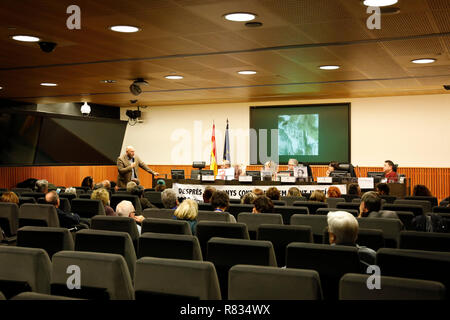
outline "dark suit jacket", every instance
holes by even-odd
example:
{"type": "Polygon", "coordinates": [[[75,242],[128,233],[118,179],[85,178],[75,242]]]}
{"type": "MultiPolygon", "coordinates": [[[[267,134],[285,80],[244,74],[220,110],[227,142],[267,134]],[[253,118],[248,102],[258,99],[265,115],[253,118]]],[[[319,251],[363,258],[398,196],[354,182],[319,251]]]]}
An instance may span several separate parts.
{"type": "MultiPolygon", "coordinates": [[[[118,175],[117,184],[119,188],[126,188],[127,183],[131,181],[132,174],[131,162],[125,152],[122,156],[118,157],[117,161],[118,175]]],[[[140,167],[149,173],[154,174],[154,173],[136,154],[133,161],[137,163],[137,165],[135,168],[136,177],[138,178],[138,167],[140,167]]]]}

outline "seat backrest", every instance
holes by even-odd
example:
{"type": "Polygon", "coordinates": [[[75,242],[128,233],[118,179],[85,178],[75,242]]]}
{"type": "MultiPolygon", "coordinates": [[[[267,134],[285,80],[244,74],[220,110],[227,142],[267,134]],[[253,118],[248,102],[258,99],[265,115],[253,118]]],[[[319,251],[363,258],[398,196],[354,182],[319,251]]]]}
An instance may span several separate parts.
{"type": "Polygon", "coordinates": [[[347,273],[361,273],[361,266],[358,254],[358,249],[354,247],[335,245],[304,243],[292,243],[287,246],[287,267],[291,268],[308,269],[315,270],[319,273],[323,291],[324,299],[336,299],[338,296],[339,281],[342,276],[347,273]]]}
{"type": "Polygon", "coordinates": [[[298,225],[311,226],[315,244],[316,243],[322,243],[323,239],[323,230],[328,226],[327,219],[327,215],[319,215],[293,215],[290,220],[291,225],[298,225]]]}
{"type": "Polygon", "coordinates": [[[435,213],[450,213],[450,207],[444,206],[436,206],[432,208],[432,212],[435,213]]]}
{"type": "Polygon", "coordinates": [[[197,220],[200,221],[212,221],[231,222],[232,218],[228,212],[219,212],[207,211],[203,211],[199,210],[198,213],[197,220]]]}
{"type": "Polygon", "coordinates": [[[341,277],[339,289],[339,299],[342,300],[440,300],[445,299],[445,288],[443,284],[438,282],[432,281],[383,276],[380,277],[381,289],[368,290],[367,282],[370,275],[349,273],[341,277]]]}
{"type": "Polygon", "coordinates": [[[263,213],[256,214],[244,212],[238,215],[237,222],[241,223],[245,223],[249,232],[251,231],[256,232],[261,224],[270,224],[283,225],[283,220],[281,214],[263,213]]]}
{"type": "Polygon", "coordinates": [[[33,192],[34,191],[30,188],[13,188],[9,190],[15,193],[19,196],[23,193],[26,192],[31,193],[29,192],[33,192]]]}
{"type": "Polygon", "coordinates": [[[328,206],[328,204],[323,202],[313,201],[297,201],[293,203],[293,206],[303,207],[307,207],[309,210],[309,214],[315,214],[318,208],[327,208],[328,206]]]}
{"type": "Polygon", "coordinates": [[[272,243],[269,241],[254,240],[238,239],[230,239],[214,237],[210,239],[208,243],[207,256],[206,260],[214,263],[218,276],[223,299],[227,297],[228,289],[228,272],[231,267],[238,264],[243,264],[269,266],[276,267],[277,265],[276,259],[272,243]]]}
{"type": "Polygon", "coordinates": [[[438,201],[436,197],[430,196],[405,196],[404,200],[420,200],[429,201],[431,206],[431,207],[436,206],[438,205],[438,201]]]}
{"type": "Polygon", "coordinates": [[[59,220],[56,209],[53,205],[49,204],[23,204],[19,209],[19,227],[30,225],[35,226],[60,227],[59,220]]]}
{"type": "Polygon", "coordinates": [[[60,201],[63,197],[64,198],[69,200],[70,203],[75,197],[76,199],[77,195],[72,193],[60,193],[59,195],[60,201]]]}
{"type": "Polygon", "coordinates": [[[68,298],[70,297],[59,296],[47,294],[32,292],[23,292],[19,294],[10,299],[11,300],[62,300],[80,300],[82,299],[68,298]]]}
{"type": "Polygon", "coordinates": [[[134,274],[134,270],[136,259],[136,255],[132,240],[129,234],[125,232],[100,230],[84,229],[77,232],[75,236],[75,251],[97,252],[119,254],[123,256],[128,266],[129,271],[131,278],[134,274]]]}
{"type": "Polygon", "coordinates": [[[52,267],[51,294],[80,298],[93,299],[134,300],[134,292],[132,282],[125,259],[118,254],[86,252],[66,251],[62,251],[57,253],[53,256],[52,267]],[[68,276],[67,271],[69,266],[78,266],[81,273],[80,281],[81,283],[80,289],[74,290],[68,290],[67,283],[68,276]]]}
{"type": "Polygon", "coordinates": [[[100,215],[105,215],[105,210],[101,200],[87,199],[81,199],[77,198],[72,200],[72,212],[79,215],[80,217],[85,218],[92,218],[93,216],[100,215]]]}
{"type": "Polygon", "coordinates": [[[382,210],[401,211],[406,211],[413,212],[415,216],[423,215],[424,213],[423,206],[419,205],[415,205],[401,204],[398,203],[394,204],[386,204],[382,206],[382,210]]]}
{"type": "Polygon", "coordinates": [[[36,203],[39,198],[45,197],[45,193],[35,192],[24,192],[19,195],[22,197],[31,197],[35,199],[36,201],[36,203]]]}
{"type": "Polygon", "coordinates": [[[313,243],[312,226],[291,225],[277,225],[263,224],[259,226],[257,234],[257,240],[264,240],[272,242],[275,251],[277,262],[279,267],[282,267],[286,265],[286,248],[289,243],[296,242],[306,242],[313,243]]]}
{"type": "Polygon", "coordinates": [[[6,236],[9,237],[16,235],[18,227],[18,223],[19,209],[18,205],[14,203],[0,202],[0,228],[4,231],[6,236]]]}
{"type": "Polygon", "coordinates": [[[328,208],[336,208],[337,203],[341,202],[345,202],[345,198],[341,198],[341,197],[339,198],[327,198],[326,201],[328,205],[328,208]]]}
{"type": "MultiPolygon", "coordinates": [[[[67,213],[69,213],[71,212],[71,208],[70,201],[66,198],[60,198],[60,203],[59,208],[63,211],[67,213]]],[[[48,204],[43,196],[42,198],[38,198],[37,201],[38,204],[48,204]]]]}
{"type": "Polygon", "coordinates": [[[120,202],[124,200],[129,201],[132,203],[136,211],[136,215],[142,215],[142,208],[141,203],[138,196],[137,195],[125,194],[113,194],[111,197],[110,202],[110,206],[115,210],[117,206],[120,202]]]}
{"type": "Polygon", "coordinates": [[[138,254],[138,258],[147,257],[145,256],[151,257],[177,259],[194,260],[203,260],[203,258],[199,242],[196,236],[188,235],[154,233],[143,233],[139,239],[138,254]]]}
{"type": "Polygon", "coordinates": [[[42,293],[50,293],[50,288],[51,264],[48,255],[43,249],[33,248],[25,248],[13,246],[0,246],[0,290],[5,296],[8,299],[24,291],[30,291],[42,293]]]}
{"type": "Polygon", "coordinates": [[[287,205],[286,201],[282,200],[272,200],[273,205],[276,206],[285,206],[287,205]]]}
{"type": "Polygon", "coordinates": [[[178,234],[193,235],[189,224],[187,221],[170,219],[147,218],[143,220],[142,225],[141,233],[151,232],[156,233],[163,233],[178,234]]]}
{"type": "Polygon", "coordinates": [[[414,218],[414,213],[409,211],[394,211],[402,222],[406,230],[414,230],[414,227],[412,223],[414,218]]]}
{"type": "Polygon", "coordinates": [[[94,216],[91,220],[91,229],[125,232],[129,234],[133,243],[137,242],[139,237],[139,233],[136,222],[133,218],[129,217],[109,216],[97,215],[99,216],[94,216]]]}
{"type": "Polygon", "coordinates": [[[164,207],[162,203],[161,194],[161,192],[153,191],[145,191],[144,193],[144,197],[148,199],[151,203],[159,208],[163,208],[164,207]]]}
{"type": "Polygon", "coordinates": [[[386,195],[379,195],[380,198],[386,200],[386,203],[391,204],[393,204],[396,199],[397,201],[397,197],[396,196],[386,195]]]}
{"type": "MultiPolygon", "coordinates": [[[[446,288],[450,288],[450,252],[438,252],[419,250],[384,248],[382,248],[377,251],[376,263],[380,268],[382,276],[388,276],[417,279],[428,280],[441,282],[446,288]]],[[[448,300],[450,296],[448,289],[446,295],[448,300]]]]}
{"type": "Polygon", "coordinates": [[[316,215],[326,215],[331,211],[345,211],[350,213],[354,216],[357,217],[359,214],[359,210],[355,209],[349,209],[331,208],[320,208],[316,211],[316,215]]]}
{"type": "Polygon", "coordinates": [[[231,214],[236,218],[237,218],[237,215],[242,212],[252,212],[254,205],[252,204],[230,204],[228,209],[227,211],[231,214]]]}
{"type": "Polygon", "coordinates": [[[347,209],[359,210],[360,204],[361,203],[351,202],[341,202],[336,204],[336,208],[345,211],[347,209]]]}
{"type": "Polygon", "coordinates": [[[400,240],[399,249],[409,249],[420,250],[435,251],[450,252],[450,233],[437,233],[413,231],[402,231],[400,234],[400,240]]]}
{"type": "Polygon", "coordinates": [[[197,225],[197,235],[201,248],[203,256],[206,257],[207,251],[207,244],[209,240],[213,237],[233,238],[240,239],[249,239],[248,229],[246,225],[242,223],[233,223],[213,221],[199,221],[197,225]]]}
{"type": "Polygon", "coordinates": [[[17,246],[22,247],[37,248],[41,248],[45,250],[50,258],[51,259],[56,252],[65,250],[74,251],[74,245],[73,236],[67,228],[50,227],[26,226],[19,229],[17,235],[17,246]]]}
{"type": "Polygon", "coordinates": [[[399,239],[400,233],[403,227],[401,222],[399,219],[381,218],[357,218],[360,228],[369,229],[378,229],[383,231],[383,235],[386,242],[386,247],[397,247],[399,239]]]}
{"type": "Polygon", "coordinates": [[[172,219],[173,215],[174,215],[175,209],[162,209],[152,208],[148,208],[143,210],[143,216],[146,218],[153,218],[168,219],[172,219]]]}
{"type": "Polygon", "coordinates": [[[359,228],[358,233],[358,237],[356,242],[358,245],[367,247],[376,251],[380,248],[386,247],[385,246],[385,241],[383,231],[378,229],[369,229],[359,228]]]}
{"type": "Polygon", "coordinates": [[[19,206],[23,205],[24,204],[29,203],[33,204],[37,203],[36,199],[33,197],[23,197],[19,196],[19,206]]]}
{"type": "Polygon", "coordinates": [[[229,279],[228,298],[231,300],[322,300],[322,293],[319,275],[316,271],[311,270],[287,269],[282,269],[273,267],[246,265],[235,265],[229,271],[229,279]]]}
{"type": "Polygon", "coordinates": [[[136,264],[136,275],[135,292],[136,300],[148,300],[157,296],[168,298],[174,297],[179,298],[179,297],[204,300],[221,300],[219,284],[215,268],[211,262],[203,261],[193,261],[174,259],[168,259],[145,257],[138,260],[136,264]]]}
{"type": "Polygon", "coordinates": [[[287,206],[293,206],[293,203],[296,201],[306,201],[307,199],[303,197],[295,197],[287,196],[285,197],[284,197],[279,198],[283,201],[285,201],[287,206]]]}
{"type": "Polygon", "coordinates": [[[207,211],[213,211],[213,208],[210,203],[199,203],[198,206],[198,210],[207,211]]]}
{"type": "Polygon", "coordinates": [[[297,214],[302,214],[306,215],[310,213],[308,207],[304,206],[275,206],[273,210],[273,213],[281,214],[283,221],[284,224],[287,225],[290,223],[290,219],[292,215],[297,214]]]}
{"type": "Polygon", "coordinates": [[[394,201],[394,204],[407,205],[415,205],[422,206],[423,208],[424,213],[428,213],[431,212],[431,207],[432,209],[431,202],[427,200],[414,200],[398,199],[394,201]]]}

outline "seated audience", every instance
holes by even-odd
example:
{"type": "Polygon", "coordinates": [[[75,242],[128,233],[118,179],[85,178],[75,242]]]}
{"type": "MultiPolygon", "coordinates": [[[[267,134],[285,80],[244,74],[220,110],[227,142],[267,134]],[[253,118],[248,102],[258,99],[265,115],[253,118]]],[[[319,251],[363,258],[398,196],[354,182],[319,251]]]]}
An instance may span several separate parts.
{"type": "Polygon", "coordinates": [[[390,191],[390,188],[388,184],[384,183],[378,183],[376,186],[376,191],[380,196],[383,195],[389,195],[390,191]]]}
{"type": "Polygon", "coordinates": [[[70,188],[66,188],[64,192],[64,193],[68,194],[72,194],[77,195],[76,188],[72,187],[68,187],[70,188]]]}
{"type": "Polygon", "coordinates": [[[265,196],[272,200],[280,200],[281,195],[279,190],[275,187],[271,187],[266,191],[265,196]]]}
{"type": "Polygon", "coordinates": [[[332,161],[328,166],[328,170],[326,172],[326,176],[329,177],[332,171],[333,172],[334,170],[338,170],[339,163],[334,161],[332,161]]]}
{"type": "Polygon", "coordinates": [[[118,215],[118,216],[125,217],[129,217],[133,218],[136,222],[138,229],[140,235],[141,233],[141,224],[144,219],[145,219],[144,216],[136,216],[135,213],[135,209],[133,205],[130,201],[124,200],[123,199],[116,207],[116,211],[118,215]]]}
{"type": "Polygon", "coordinates": [[[290,187],[288,191],[287,196],[292,197],[302,197],[302,195],[299,189],[300,188],[294,187],[290,187]]]}
{"type": "Polygon", "coordinates": [[[109,193],[106,189],[102,188],[101,188],[94,190],[91,195],[91,199],[97,200],[101,200],[105,210],[105,214],[108,216],[115,216],[117,215],[114,211],[110,206],[110,198],[109,193]]]}
{"type": "Polygon", "coordinates": [[[207,186],[204,191],[202,197],[203,195],[203,203],[210,203],[210,198],[211,200],[212,195],[216,190],[215,188],[211,186],[207,186]]]}
{"type": "Polygon", "coordinates": [[[4,202],[15,203],[18,205],[19,205],[19,199],[17,195],[13,192],[6,192],[4,193],[3,193],[0,199],[0,202],[4,202]]]}
{"type": "Polygon", "coordinates": [[[103,184],[100,182],[98,184],[97,182],[94,186],[93,190],[98,190],[96,189],[104,188],[103,184]]]}
{"type": "Polygon", "coordinates": [[[81,187],[85,187],[84,188],[89,190],[93,190],[94,186],[94,181],[92,177],[91,176],[87,176],[82,180],[81,187]]]}
{"type": "Polygon", "coordinates": [[[368,265],[375,265],[376,252],[369,248],[363,246],[359,246],[356,244],[359,226],[357,219],[350,213],[343,211],[330,211],[327,216],[329,239],[330,245],[342,245],[356,247],[358,250],[360,261],[368,265]]]}
{"type": "Polygon", "coordinates": [[[141,206],[142,210],[149,208],[158,208],[152,204],[151,203],[148,199],[144,197],[144,187],[140,185],[135,185],[131,190],[131,195],[135,195],[138,196],[141,206]]]}
{"type": "Polygon", "coordinates": [[[253,192],[249,192],[245,194],[244,194],[241,199],[241,204],[253,204],[254,202],[257,197],[253,192]]]}
{"type": "Polygon", "coordinates": [[[382,200],[376,192],[371,191],[363,194],[361,200],[358,217],[381,218],[386,218],[399,219],[399,218],[395,211],[385,210],[381,210],[382,204],[382,200]]]}
{"type": "Polygon", "coordinates": [[[49,184],[47,180],[37,180],[35,186],[35,192],[42,193],[48,193],[48,188],[49,184]]]}
{"type": "Polygon", "coordinates": [[[415,185],[413,189],[413,196],[424,196],[431,197],[433,196],[430,190],[424,185],[423,185],[417,184],[419,185],[415,185]]]}
{"type": "Polygon", "coordinates": [[[256,188],[252,191],[256,196],[259,196],[264,195],[264,191],[262,189],[256,188]]]}
{"type": "MultiPolygon", "coordinates": [[[[214,209],[215,212],[225,212],[228,210],[229,206],[229,198],[228,194],[224,191],[215,191],[212,196],[211,199],[211,205],[214,209]]],[[[235,216],[231,215],[230,214],[231,220],[232,222],[236,222],[235,216]]]]}
{"type": "Polygon", "coordinates": [[[326,200],[324,192],[320,190],[314,190],[311,194],[309,200],[310,201],[326,202],[324,201],[326,200]]]}
{"type": "Polygon", "coordinates": [[[252,211],[252,213],[272,213],[274,208],[274,206],[272,200],[266,196],[260,196],[256,198],[254,202],[254,207],[252,211]]]}
{"type": "Polygon", "coordinates": [[[391,160],[386,160],[383,168],[385,178],[387,178],[387,182],[389,183],[394,182],[398,182],[397,168],[391,160]]]}
{"type": "Polygon", "coordinates": [[[155,191],[159,192],[163,192],[166,188],[166,185],[164,180],[160,179],[157,182],[157,184],[155,188],[155,191]]]}
{"type": "Polygon", "coordinates": [[[360,197],[361,195],[361,191],[360,187],[358,183],[350,183],[348,186],[348,190],[347,194],[349,195],[356,196],[360,197]]]}
{"type": "Polygon", "coordinates": [[[112,190],[111,189],[111,182],[108,180],[103,180],[101,183],[103,187],[104,188],[108,191],[112,190]]]}
{"type": "Polygon", "coordinates": [[[140,180],[136,178],[132,178],[131,181],[135,183],[137,184],[135,185],[140,185],[140,180]]]}
{"type": "Polygon", "coordinates": [[[114,181],[112,181],[110,182],[111,186],[111,190],[113,193],[117,192],[119,188],[116,182],[114,181]]]}
{"type": "Polygon", "coordinates": [[[132,181],[131,181],[127,183],[126,187],[126,191],[129,193],[131,193],[131,190],[136,186],[137,186],[136,182],[132,181]]]}
{"type": "Polygon", "coordinates": [[[164,207],[164,208],[169,209],[175,209],[177,208],[179,204],[175,191],[172,189],[165,189],[161,194],[161,200],[164,207]]]}
{"type": "Polygon", "coordinates": [[[198,211],[198,205],[196,201],[189,199],[185,199],[179,206],[175,211],[174,214],[173,219],[178,220],[182,220],[187,221],[190,225],[191,230],[193,235],[196,235],[196,230],[198,211]]]}
{"type": "Polygon", "coordinates": [[[58,216],[60,225],[60,226],[64,228],[72,228],[76,227],[81,229],[82,228],[87,228],[87,226],[81,223],[80,224],[81,220],[79,215],[72,213],[67,213],[62,210],[59,208],[60,204],[60,202],[59,195],[55,192],[57,191],[49,191],[45,196],[45,201],[49,204],[55,205],[58,216]]]}
{"type": "Polygon", "coordinates": [[[339,189],[340,188],[334,187],[336,186],[332,186],[328,188],[327,195],[328,198],[339,198],[341,197],[341,193],[339,189]]]}

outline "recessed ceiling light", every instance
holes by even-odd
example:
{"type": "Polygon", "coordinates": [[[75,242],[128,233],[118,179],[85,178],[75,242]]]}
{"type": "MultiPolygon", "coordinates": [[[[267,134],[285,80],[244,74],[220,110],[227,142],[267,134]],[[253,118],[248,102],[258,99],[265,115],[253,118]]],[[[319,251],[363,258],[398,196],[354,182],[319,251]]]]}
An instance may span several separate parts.
{"type": "Polygon", "coordinates": [[[59,85],[55,83],[42,83],[39,85],[44,86],[53,87],[59,85]]]}
{"type": "Polygon", "coordinates": [[[36,42],[40,41],[40,38],[32,36],[20,35],[16,35],[11,37],[15,40],[17,41],[28,42],[36,42]]]}
{"type": "Polygon", "coordinates": [[[397,0],[364,0],[363,4],[367,6],[381,7],[385,6],[389,6],[397,3],[399,1],[397,0]]]}
{"type": "Polygon", "coordinates": [[[252,75],[257,73],[256,71],[250,70],[241,70],[243,71],[238,71],[238,74],[245,75],[252,75]]]}
{"type": "Polygon", "coordinates": [[[336,65],[326,65],[322,66],[319,66],[319,69],[324,70],[335,70],[340,68],[340,66],[336,65]]]}
{"type": "Polygon", "coordinates": [[[112,83],[116,83],[116,80],[101,80],[102,83],[106,83],[111,84],[112,83]]]}
{"type": "Polygon", "coordinates": [[[126,33],[132,33],[140,31],[141,30],[137,27],[133,26],[120,25],[116,25],[118,26],[111,26],[110,28],[112,31],[126,33]]]}
{"type": "Polygon", "coordinates": [[[2,88],[4,87],[0,87],[0,90],[4,89],[2,88]]]}
{"type": "Polygon", "coordinates": [[[411,61],[412,63],[419,64],[426,64],[433,63],[437,60],[436,59],[430,58],[424,58],[420,59],[416,59],[411,61]]]}
{"type": "Polygon", "coordinates": [[[166,79],[175,80],[180,80],[184,78],[183,76],[177,75],[169,75],[165,76],[166,79]]]}
{"type": "Polygon", "coordinates": [[[231,13],[224,15],[225,19],[231,21],[242,22],[254,20],[256,17],[256,15],[251,13],[243,13],[237,12],[235,13],[231,13]]]}

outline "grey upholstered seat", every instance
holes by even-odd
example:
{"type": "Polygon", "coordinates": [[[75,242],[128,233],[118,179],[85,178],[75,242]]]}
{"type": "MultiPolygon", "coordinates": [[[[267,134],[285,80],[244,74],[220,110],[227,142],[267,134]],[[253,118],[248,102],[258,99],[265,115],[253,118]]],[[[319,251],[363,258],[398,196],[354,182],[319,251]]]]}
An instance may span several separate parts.
{"type": "Polygon", "coordinates": [[[61,296],[46,294],[31,292],[23,292],[11,298],[10,300],[81,300],[79,299],[61,296]]]}
{"type": "Polygon", "coordinates": [[[126,262],[122,255],[117,254],[88,252],[66,251],[62,251],[55,254],[53,258],[52,267],[51,294],[78,298],[95,299],[130,300],[134,300],[134,292],[132,282],[126,262]],[[81,289],[73,290],[68,289],[67,285],[67,281],[70,274],[67,273],[69,266],[78,266],[81,272],[80,283],[81,289]]]}
{"type": "Polygon", "coordinates": [[[400,219],[384,218],[358,218],[359,227],[366,229],[378,229],[383,231],[383,235],[385,240],[386,247],[392,247],[396,248],[398,246],[400,233],[403,228],[403,225],[400,219]]]}
{"type": "Polygon", "coordinates": [[[56,209],[53,205],[49,204],[23,204],[19,209],[19,227],[30,225],[33,226],[60,227],[59,220],[56,209]]]}
{"type": "Polygon", "coordinates": [[[192,235],[191,227],[187,221],[170,219],[148,218],[143,220],[141,233],[151,232],[156,233],[164,233],[179,234],[192,235]]]}
{"type": "Polygon", "coordinates": [[[199,242],[196,236],[189,235],[173,234],[151,233],[148,232],[141,235],[139,239],[139,247],[138,256],[139,258],[149,256],[147,257],[170,258],[175,259],[198,260],[202,261],[203,258],[199,242]]]}
{"type": "Polygon", "coordinates": [[[235,265],[229,271],[229,279],[228,298],[231,300],[322,300],[322,293],[319,275],[316,271],[310,270],[291,269],[289,268],[284,269],[273,267],[245,265],[235,265]]]}
{"type": "Polygon", "coordinates": [[[311,226],[314,240],[315,243],[323,243],[323,233],[328,224],[326,215],[321,215],[315,214],[317,215],[292,215],[290,225],[300,225],[311,226]]]}
{"type": "Polygon", "coordinates": [[[91,220],[91,229],[125,232],[129,234],[136,248],[137,248],[137,244],[139,237],[139,233],[136,222],[133,218],[127,217],[96,215],[91,220]]]}
{"type": "Polygon", "coordinates": [[[5,233],[5,237],[13,237],[17,234],[19,209],[18,205],[14,203],[0,202],[0,227],[5,233]]]}
{"type": "Polygon", "coordinates": [[[149,296],[164,296],[168,298],[171,296],[179,296],[203,300],[220,300],[221,296],[218,279],[214,265],[211,262],[156,258],[145,257],[138,260],[136,264],[135,285],[136,300],[145,299],[149,296]]]}
{"type": "Polygon", "coordinates": [[[246,224],[248,229],[249,235],[251,239],[256,239],[256,235],[258,228],[261,224],[272,224],[283,225],[283,219],[281,215],[282,214],[264,213],[255,214],[251,213],[243,212],[238,215],[237,222],[246,224]]]}
{"type": "Polygon", "coordinates": [[[162,209],[152,208],[148,208],[143,210],[143,216],[146,218],[153,218],[170,219],[173,217],[175,209],[162,209]]]}
{"type": "Polygon", "coordinates": [[[400,234],[400,242],[399,249],[409,249],[420,250],[437,251],[450,252],[450,233],[442,233],[411,231],[402,231],[400,234]]]}

